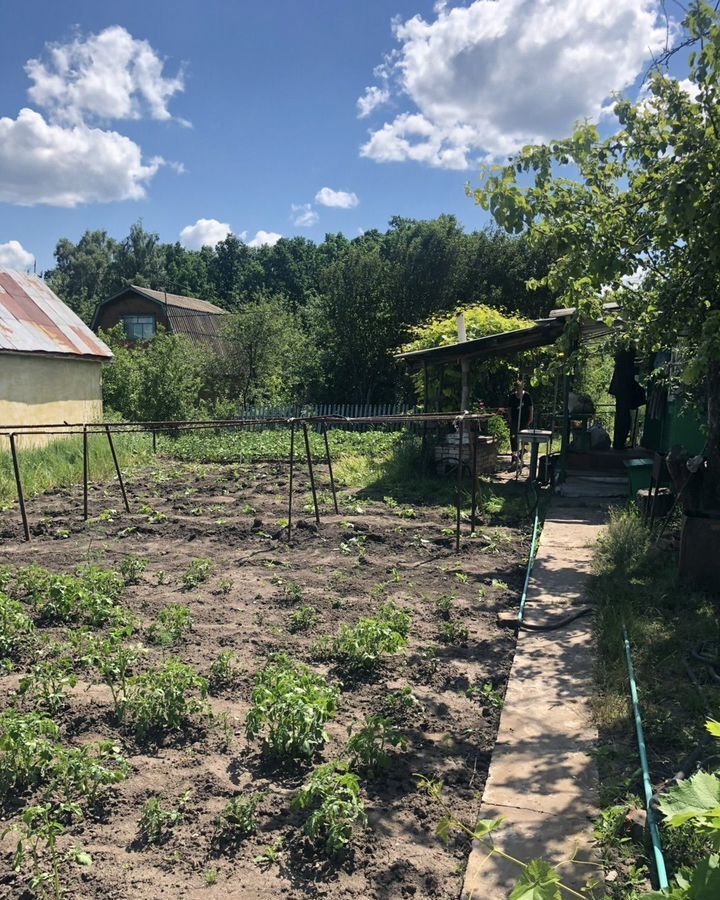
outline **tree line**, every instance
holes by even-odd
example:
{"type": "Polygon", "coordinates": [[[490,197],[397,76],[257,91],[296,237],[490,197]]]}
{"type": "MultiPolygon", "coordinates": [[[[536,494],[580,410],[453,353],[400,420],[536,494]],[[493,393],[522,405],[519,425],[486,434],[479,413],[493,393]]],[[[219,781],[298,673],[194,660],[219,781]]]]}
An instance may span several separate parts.
{"type": "Polygon", "coordinates": [[[130,283],[208,300],[232,312],[227,328],[226,353],[203,362],[199,393],[217,403],[306,402],[386,402],[408,398],[412,385],[391,355],[407,338],[411,328],[433,316],[480,303],[532,319],[544,316],[554,304],[549,289],[527,290],[528,279],[543,280],[552,260],[547,248],[497,230],[487,229],[466,233],[453,215],[442,215],[430,221],[393,217],[386,231],[370,230],[351,240],[341,234],[327,234],[319,244],[302,237],[282,238],[274,246],[250,247],[232,234],[215,246],[189,251],[179,243],[164,243],[138,221],[124,240],[116,240],[103,231],[87,231],[76,244],[65,238],[58,242],[55,252],[56,266],[44,276],[55,292],[88,322],[97,304],[130,283]]]}

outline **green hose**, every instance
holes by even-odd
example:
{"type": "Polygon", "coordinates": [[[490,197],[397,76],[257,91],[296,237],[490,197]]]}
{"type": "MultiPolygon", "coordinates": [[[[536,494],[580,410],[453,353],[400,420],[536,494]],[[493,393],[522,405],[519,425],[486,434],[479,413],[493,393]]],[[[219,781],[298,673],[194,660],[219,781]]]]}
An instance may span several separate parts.
{"type": "Polygon", "coordinates": [[[643,726],[640,711],[637,688],[632,660],[630,645],[626,628],[623,622],[623,637],[630,687],[630,691],[642,772],[647,818],[659,888],[663,890],[669,886],[664,857],[662,851],[660,836],[652,804],[653,794],[649,771],[643,726]]]}
{"type": "Polygon", "coordinates": [[[518,622],[522,624],[524,616],[525,605],[527,597],[528,588],[537,549],[537,541],[539,526],[539,506],[536,502],[533,529],[531,545],[525,579],[518,614],[518,622]]]}

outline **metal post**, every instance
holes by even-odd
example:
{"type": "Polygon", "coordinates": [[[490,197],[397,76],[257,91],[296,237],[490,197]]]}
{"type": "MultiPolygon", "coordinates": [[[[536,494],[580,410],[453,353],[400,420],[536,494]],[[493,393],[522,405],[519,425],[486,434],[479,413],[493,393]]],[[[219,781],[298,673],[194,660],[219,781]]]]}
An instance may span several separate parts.
{"type": "Polygon", "coordinates": [[[287,526],[288,534],[288,544],[291,540],[292,514],[293,502],[293,479],[294,467],[295,445],[295,424],[291,419],[290,428],[290,459],[289,486],[288,509],[288,522],[287,526]]]}
{"type": "Polygon", "coordinates": [[[339,515],[339,510],[333,471],[327,428],[327,424],[323,421],[323,432],[326,451],[327,464],[328,466],[334,505],[335,513],[339,515]]]}
{"type": "Polygon", "coordinates": [[[462,475],[462,457],[463,445],[464,427],[463,418],[459,417],[458,436],[459,440],[457,481],[456,492],[456,552],[459,552],[460,548],[461,505],[462,475]]]}
{"type": "Polygon", "coordinates": [[[105,429],[115,467],[122,495],[126,511],[129,513],[130,509],[123,480],[121,471],[114,446],[109,426],[106,423],[105,429]]]}
{"type": "Polygon", "coordinates": [[[153,454],[157,454],[156,436],[156,432],[154,428],[152,431],[152,446],[153,454]]]}
{"type": "Polygon", "coordinates": [[[24,499],[20,472],[14,433],[10,433],[9,436],[13,465],[17,491],[18,500],[21,516],[25,538],[26,541],[30,541],[30,534],[24,499]]]}
{"type": "Polygon", "coordinates": [[[86,522],[88,518],[88,483],[89,471],[88,448],[88,436],[87,425],[84,425],[82,438],[83,452],[83,516],[86,522]]]}
{"type": "Polygon", "coordinates": [[[477,468],[477,458],[479,438],[479,422],[476,422],[471,432],[473,442],[472,461],[472,492],[471,515],[471,532],[475,532],[477,507],[477,483],[478,479],[477,468]]]}
{"type": "Polygon", "coordinates": [[[315,483],[308,432],[307,424],[303,423],[304,442],[306,450],[309,474],[311,483],[311,487],[314,507],[316,523],[319,529],[320,523],[320,518],[315,483]]]}

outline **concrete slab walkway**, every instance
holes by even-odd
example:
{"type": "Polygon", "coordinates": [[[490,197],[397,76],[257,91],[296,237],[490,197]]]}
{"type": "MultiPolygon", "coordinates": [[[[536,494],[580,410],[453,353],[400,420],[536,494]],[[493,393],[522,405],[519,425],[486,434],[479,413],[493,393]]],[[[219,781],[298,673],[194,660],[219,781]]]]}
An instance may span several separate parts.
{"type": "MultiPolygon", "coordinates": [[[[497,740],[484,793],[480,818],[505,817],[505,827],[493,835],[495,846],[526,862],[538,857],[556,866],[571,858],[593,862],[591,821],[597,814],[598,777],[592,753],[598,736],[589,716],[592,691],[592,652],[591,619],[587,616],[558,631],[539,633],[521,631],[510,677],[497,740]]],[[[591,565],[592,549],[607,515],[602,509],[573,506],[554,507],[546,518],[527,599],[526,618],[540,624],[583,604],[586,581],[591,565]]],[[[487,859],[487,851],[476,843],[471,852],[464,883],[462,900],[507,900],[520,874],[520,869],[495,855],[487,859]]],[[[579,890],[594,870],[586,865],[564,864],[560,869],[565,883],[579,890]]]]}

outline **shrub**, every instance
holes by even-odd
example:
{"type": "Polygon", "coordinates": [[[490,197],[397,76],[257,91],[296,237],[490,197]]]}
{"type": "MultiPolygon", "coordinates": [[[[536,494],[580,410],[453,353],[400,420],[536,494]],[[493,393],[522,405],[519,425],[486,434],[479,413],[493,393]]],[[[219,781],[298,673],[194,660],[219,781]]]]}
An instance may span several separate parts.
{"type": "Polygon", "coordinates": [[[595,561],[597,571],[602,574],[616,572],[622,573],[621,577],[626,581],[639,572],[648,559],[650,548],[650,536],[635,508],[611,511],[610,522],[598,539],[595,561]]]}
{"type": "Polygon", "coordinates": [[[0,713],[0,801],[4,801],[8,796],[17,794],[44,781],[51,770],[55,752],[55,742],[59,736],[58,726],[51,718],[35,713],[22,714],[13,709],[8,709],[0,713]]]}
{"type": "Polygon", "coordinates": [[[304,826],[304,833],[317,848],[332,856],[344,850],[352,840],[355,827],[368,824],[363,802],[360,798],[360,785],[357,776],[348,771],[347,763],[337,761],[323,765],[316,769],[293,801],[293,808],[302,810],[313,809],[304,826]]]}
{"type": "Polygon", "coordinates": [[[405,748],[406,744],[405,740],[389,719],[378,716],[368,716],[363,724],[356,733],[351,736],[346,747],[346,751],[351,757],[351,764],[353,768],[360,766],[374,773],[389,766],[390,756],[387,751],[387,747],[405,748]]]}
{"type": "Polygon", "coordinates": [[[309,759],[328,737],[324,727],[326,721],[334,715],[337,703],[338,691],[328,685],[322,677],[314,674],[305,666],[293,662],[283,653],[277,653],[257,675],[252,694],[252,706],[246,721],[247,740],[255,740],[260,734],[264,735],[263,749],[281,759],[290,761],[302,758],[309,759]]]}
{"type": "Polygon", "coordinates": [[[0,592],[0,660],[9,659],[17,659],[32,641],[34,630],[33,622],[24,613],[21,604],[0,592]]]}
{"type": "Polygon", "coordinates": [[[228,842],[237,842],[250,836],[257,831],[258,823],[256,814],[259,805],[267,795],[267,791],[253,793],[249,797],[238,796],[234,797],[228,802],[218,818],[216,824],[216,833],[219,838],[228,842]]]}
{"type": "Polygon", "coordinates": [[[184,606],[173,604],[163,607],[158,616],[158,621],[151,626],[148,635],[150,641],[164,648],[168,647],[179,642],[186,631],[192,629],[192,620],[188,609],[184,606]]]}
{"type": "Polygon", "coordinates": [[[352,670],[369,670],[375,667],[383,655],[397,653],[407,647],[407,636],[411,619],[409,615],[401,610],[392,602],[388,602],[381,609],[377,617],[363,617],[353,626],[343,626],[333,648],[335,654],[343,664],[352,670]]]}
{"type": "Polygon", "coordinates": [[[124,712],[133,724],[139,737],[145,737],[152,733],[162,734],[183,727],[191,715],[208,714],[210,710],[206,700],[208,688],[207,680],[199,676],[188,666],[176,659],[170,657],[162,667],[149,670],[141,675],[129,679],[124,705],[124,712]],[[200,696],[187,696],[191,692],[200,696]]]}

